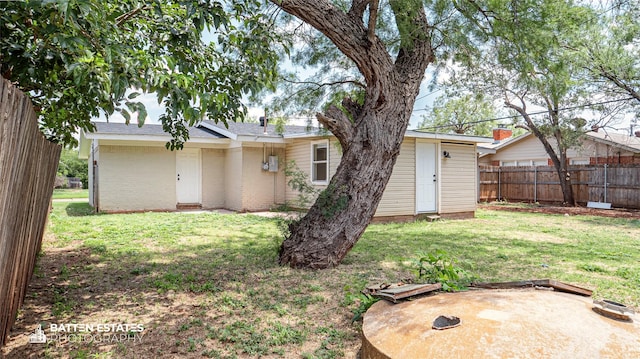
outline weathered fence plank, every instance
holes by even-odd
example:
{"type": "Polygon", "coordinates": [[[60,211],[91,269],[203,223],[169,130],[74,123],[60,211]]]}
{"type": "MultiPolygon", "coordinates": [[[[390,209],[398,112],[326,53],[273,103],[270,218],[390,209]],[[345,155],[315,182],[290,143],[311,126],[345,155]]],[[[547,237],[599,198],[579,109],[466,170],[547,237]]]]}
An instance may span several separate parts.
{"type": "MultiPolygon", "coordinates": [[[[558,176],[553,166],[526,166],[524,167],[480,167],[480,182],[479,201],[488,201],[503,200],[519,202],[562,203],[563,198],[558,176]]],[[[611,203],[614,207],[634,209],[640,209],[640,164],[613,164],[601,165],[582,165],[569,167],[576,203],[583,204],[590,202],[604,202],[611,203]]]]}
{"type": "Polygon", "coordinates": [[[28,97],[3,78],[0,83],[0,347],[4,345],[17,314],[18,310],[24,299],[29,280],[32,276],[37,255],[40,249],[50,204],[61,147],[45,139],[38,129],[37,117],[28,97]]]}

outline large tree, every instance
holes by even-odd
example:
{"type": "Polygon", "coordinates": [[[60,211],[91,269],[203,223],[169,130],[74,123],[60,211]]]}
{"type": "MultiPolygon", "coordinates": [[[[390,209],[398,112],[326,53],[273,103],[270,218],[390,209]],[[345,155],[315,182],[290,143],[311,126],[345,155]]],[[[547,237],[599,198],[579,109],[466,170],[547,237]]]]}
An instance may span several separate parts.
{"type": "Polygon", "coordinates": [[[321,194],[303,218],[290,226],[290,236],[286,238],[280,250],[280,263],[294,267],[325,268],[337,265],[358,240],[372,219],[393,169],[426,68],[435,59],[432,41],[433,25],[428,21],[422,0],[392,0],[388,2],[353,0],[350,4],[320,0],[271,0],[280,8],[311,26],[329,39],[340,52],[350,60],[360,74],[359,82],[363,84],[360,98],[345,97],[340,104],[331,105],[323,112],[316,115],[318,121],[329,129],[338,140],[342,149],[342,159],[326,190],[321,194]],[[397,44],[386,44],[377,34],[378,14],[393,13],[398,37],[397,44]]]}
{"type": "Polygon", "coordinates": [[[567,150],[579,143],[579,138],[592,127],[604,127],[603,121],[610,118],[596,116],[587,120],[581,114],[592,102],[598,102],[597,90],[589,78],[584,76],[583,68],[573,52],[567,49],[566,43],[584,33],[596,18],[595,13],[590,7],[577,5],[567,0],[535,1],[501,1],[468,3],[460,9],[474,22],[475,32],[482,44],[477,47],[482,56],[465,59],[466,69],[461,77],[472,87],[479,91],[492,94],[497,98],[502,98],[505,106],[519,115],[522,121],[521,125],[533,134],[540,141],[556,169],[565,204],[575,205],[571,175],[568,166],[567,150]]]}

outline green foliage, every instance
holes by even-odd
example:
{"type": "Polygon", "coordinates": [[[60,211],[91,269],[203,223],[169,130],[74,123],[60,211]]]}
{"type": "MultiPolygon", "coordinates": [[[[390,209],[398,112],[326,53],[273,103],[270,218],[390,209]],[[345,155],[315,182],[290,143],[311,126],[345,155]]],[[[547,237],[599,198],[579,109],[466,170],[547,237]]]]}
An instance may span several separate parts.
{"type": "Polygon", "coordinates": [[[308,208],[312,200],[318,195],[319,191],[311,182],[307,174],[298,167],[295,161],[291,160],[286,164],[284,172],[288,180],[287,184],[293,190],[298,192],[297,200],[294,206],[301,208],[308,208]]]}
{"type": "Polygon", "coordinates": [[[92,131],[90,119],[102,113],[109,116],[115,112],[122,114],[128,122],[136,113],[139,126],[145,122],[147,110],[143,102],[135,99],[141,92],[154,93],[167,110],[160,118],[164,130],[174,137],[167,147],[179,149],[188,137],[187,128],[205,116],[213,120],[228,122],[242,118],[247,111],[241,101],[245,94],[255,93],[265,87],[270,88],[277,74],[275,44],[280,43],[278,36],[271,30],[272,20],[263,10],[263,2],[234,0],[223,2],[179,1],[161,1],[141,2],[134,0],[103,2],[95,0],[35,1],[0,1],[0,74],[30,95],[44,132],[52,140],[67,144],[76,142],[73,134],[79,130],[92,131]],[[213,41],[202,38],[206,32],[213,41]]]}
{"type": "Polygon", "coordinates": [[[87,161],[79,159],[77,149],[63,148],[60,157],[57,174],[60,176],[69,177],[74,177],[78,178],[82,181],[82,185],[85,190],[88,186],[88,172],[87,161]]]}
{"type": "Polygon", "coordinates": [[[492,137],[492,129],[497,126],[498,120],[487,121],[496,117],[497,112],[492,102],[481,93],[472,94],[468,93],[454,97],[448,91],[446,94],[437,98],[429,114],[423,117],[423,122],[418,126],[429,132],[440,132],[483,136],[492,137]]]}
{"type": "Polygon", "coordinates": [[[354,304],[358,305],[351,310],[354,315],[352,318],[352,322],[354,322],[362,320],[364,315],[371,306],[380,300],[379,298],[361,292],[353,293],[346,289],[345,298],[343,302],[346,306],[350,306],[354,304]]]}
{"type": "Polygon", "coordinates": [[[340,190],[333,184],[330,183],[324,190],[320,192],[317,199],[316,204],[320,209],[323,216],[327,218],[332,218],[346,208],[349,200],[349,195],[344,193],[345,189],[341,187],[340,190]]]}
{"type": "Polygon", "coordinates": [[[418,258],[413,260],[417,273],[417,280],[430,283],[441,283],[443,291],[456,291],[465,290],[471,282],[470,276],[463,268],[459,267],[446,251],[438,249],[434,252],[426,253],[419,253],[418,258]]]}

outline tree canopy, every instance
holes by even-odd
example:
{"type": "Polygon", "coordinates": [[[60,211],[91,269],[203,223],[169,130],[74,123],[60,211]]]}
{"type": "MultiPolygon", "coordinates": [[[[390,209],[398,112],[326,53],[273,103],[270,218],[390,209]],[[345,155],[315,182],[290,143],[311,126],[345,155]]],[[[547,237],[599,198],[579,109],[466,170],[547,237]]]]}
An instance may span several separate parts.
{"type": "Polygon", "coordinates": [[[582,135],[593,128],[606,127],[617,109],[617,101],[610,98],[608,92],[599,87],[593,68],[589,71],[584,58],[577,55],[590,52],[581,37],[603,30],[598,26],[600,17],[594,8],[569,1],[548,1],[512,2],[507,1],[479,2],[468,3],[461,11],[476,24],[471,31],[480,41],[475,56],[464,58],[462,71],[458,74],[458,80],[468,87],[497,99],[501,97],[505,106],[520,116],[522,126],[532,133],[539,139],[556,168],[563,191],[565,203],[573,205],[574,201],[567,156],[567,149],[578,144],[582,135]],[[594,116],[584,117],[586,110],[595,110],[599,113],[594,116]]]}
{"type": "Polygon", "coordinates": [[[467,93],[456,96],[448,92],[437,98],[428,114],[423,116],[423,120],[418,127],[421,130],[429,132],[441,132],[491,137],[492,133],[492,129],[497,126],[499,120],[494,120],[497,116],[497,112],[491,99],[486,98],[481,94],[477,94],[467,93]]]}
{"type": "Polygon", "coordinates": [[[91,119],[102,113],[108,115],[119,112],[129,121],[135,112],[138,124],[143,124],[146,117],[145,104],[135,98],[142,92],[155,93],[166,111],[160,118],[164,130],[174,137],[167,147],[180,148],[188,136],[187,127],[204,118],[225,122],[240,119],[246,111],[241,97],[271,86],[277,74],[277,54],[273,48],[264,45],[280,41],[271,29],[272,21],[264,15],[261,1],[148,1],[128,0],[108,2],[93,0],[27,0],[0,2],[0,74],[29,94],[40,117],[43,132],[52,140],[66,144],[75,142],[73,134],[80,129],[92,131],[91,119]],[[210,41],[205,41],[204,35],[209,35],[210,41]]]}

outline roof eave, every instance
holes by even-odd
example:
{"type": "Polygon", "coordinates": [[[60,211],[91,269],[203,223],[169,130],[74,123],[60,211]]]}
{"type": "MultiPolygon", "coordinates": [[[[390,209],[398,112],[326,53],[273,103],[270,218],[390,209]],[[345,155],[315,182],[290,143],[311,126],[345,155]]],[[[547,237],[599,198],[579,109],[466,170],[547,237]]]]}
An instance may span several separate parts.
{"type": "Polygon", "coordinates": [[[459,141],[475,143],[489,143],[493,142],[493,139],[488,137],[475,136],[459,135],[445,134],[439,133],[423,132],[412,130],[410,130],[405,133],[405,137],[416,138],[435,139],[442,140],[459,141]]]}
{"type": "MultiPolygon", "coordinates": [[[[133,141],[156,142],[169,142],[173,137],[166,135],[158,135],[138,134],[134,135],[126,134],[98,133],[88,133],[83,135],[89,140],[116,140],[133,141]]],[[[192,137],[186,142],[191,143],[208,143],[221,144],[230,143],[229,138],[214,138],[192,137]]]]}
{"type": "Polygon", "coordinates": [[[595,142],[619,148],[623,150],[635,153],[640,153],[640,149],[638,148],[633,147],[611,140],[604,138],[597,137],[588,133],[585,134],[589,137],[589,138],[595,142]]]}
{"type": "Polygon", "coordinates": [[[228,130],[229,129],[219,127],[208,123],[204,121],[200,122],[200,126],[204,127],[210,130],[220,134],[233,140],[237,140],[238,136],[238,135],[228,130]]]}

